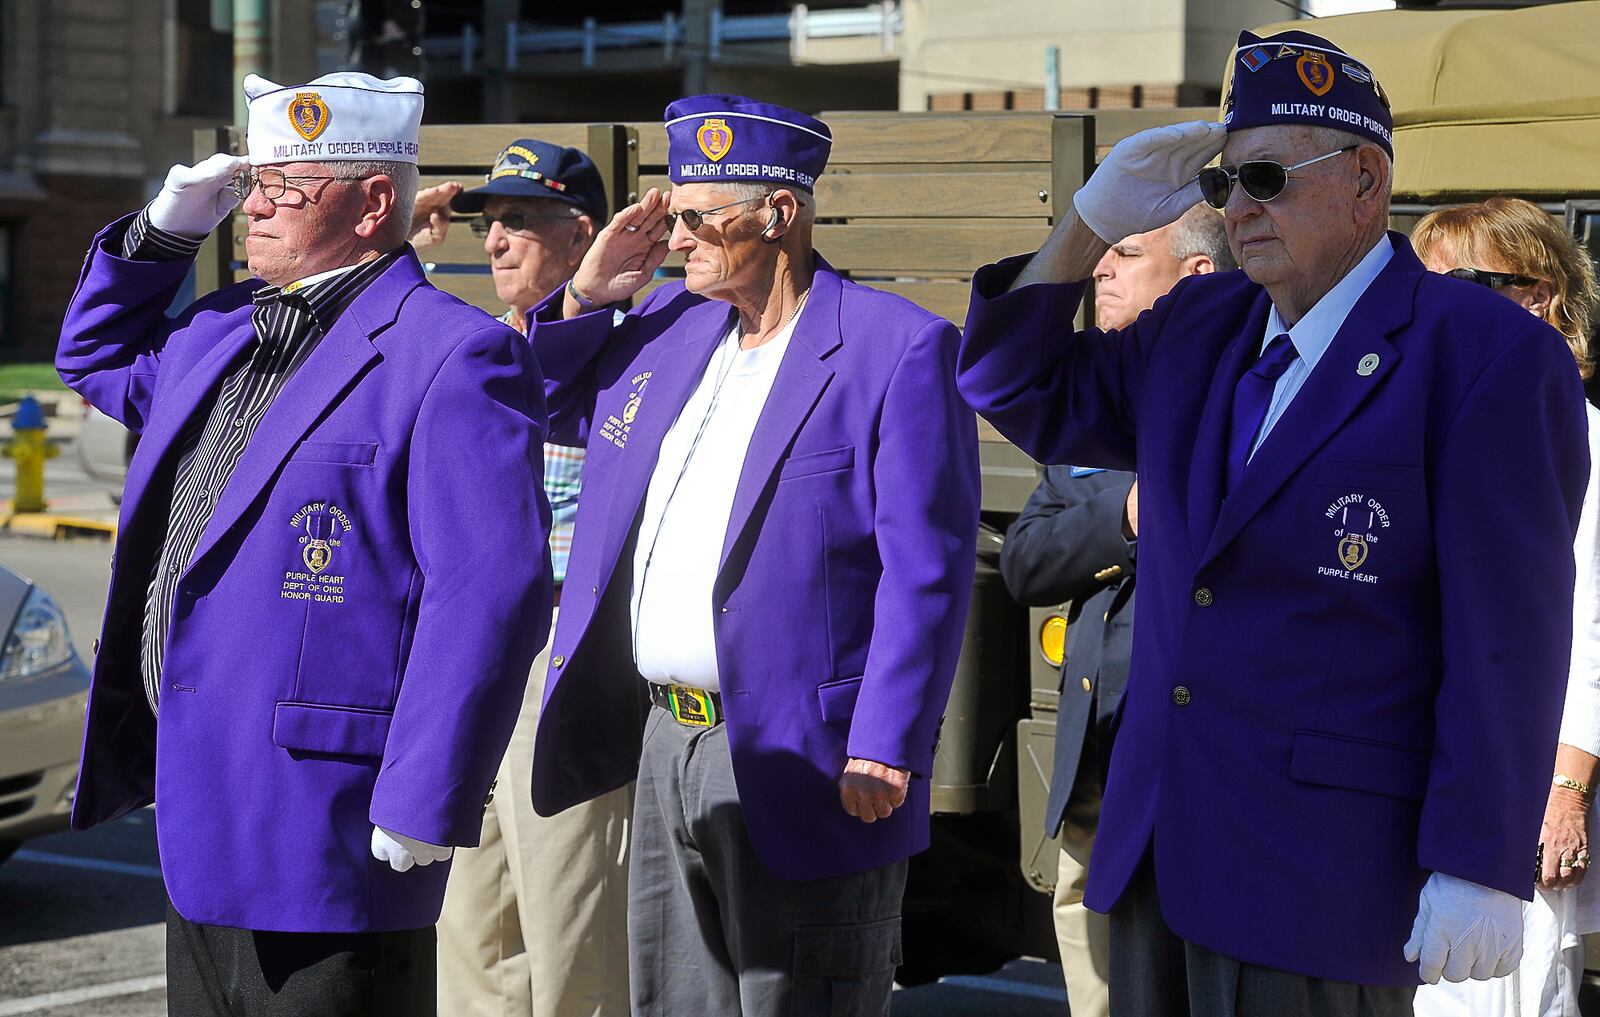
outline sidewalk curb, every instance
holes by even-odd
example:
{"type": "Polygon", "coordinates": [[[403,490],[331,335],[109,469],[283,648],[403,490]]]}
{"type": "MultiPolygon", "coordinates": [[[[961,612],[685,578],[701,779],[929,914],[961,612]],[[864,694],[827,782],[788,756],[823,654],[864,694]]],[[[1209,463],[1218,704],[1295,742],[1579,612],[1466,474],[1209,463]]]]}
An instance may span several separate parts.
{"type": "Polygon", "coordinates": [[[0,528],[10,534],[40,539],[62,540],[75,537],[86,537],[109,540],[115,539],[118,524],[113,520],[103,520],[67,515],[28,512],[0,515],[0,528]]]}

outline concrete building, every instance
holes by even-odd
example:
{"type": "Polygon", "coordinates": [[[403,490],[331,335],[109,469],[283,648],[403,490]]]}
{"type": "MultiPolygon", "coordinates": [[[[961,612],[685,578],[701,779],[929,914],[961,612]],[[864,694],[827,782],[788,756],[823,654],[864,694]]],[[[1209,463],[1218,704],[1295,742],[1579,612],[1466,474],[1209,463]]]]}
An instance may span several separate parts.
{"type": "MultiPolygon", "coordinates": [[[[212,20],[219,7],[225,19],[231,5],[210,0],[0,0],[0,360],[50,359],[65,308],[93,233],[117,216],[140,206],[156,192],[170,164],[191,161],[194,130],[230,122],[235,90],[231,24],[212,20]]],[[[344,0],[275,0],[266,32],[272,57],[264,68],[282,80],[300,80],[336,65],[344,53],[331,43],[344,0]]]]}
{"type": "Polygon", "coordinates": [[[900,68],[900,110],[1045,109],[1048,51],[1057,47],[1059,92],[1054,108],[1212,106],[1219,102],[1223,67],[1241,28],[1285,18],[1287,11],[1277,0],[1120,0],[1116,3],[996,0],[980,5],[958,0],[906,0],[904,48],[900,68]]]}

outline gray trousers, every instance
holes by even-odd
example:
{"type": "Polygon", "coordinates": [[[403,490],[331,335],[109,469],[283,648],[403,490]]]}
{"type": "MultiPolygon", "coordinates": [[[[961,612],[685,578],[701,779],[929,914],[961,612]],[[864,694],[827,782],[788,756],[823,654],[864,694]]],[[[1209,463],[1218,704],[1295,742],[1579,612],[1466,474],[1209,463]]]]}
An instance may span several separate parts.
{"type": "Polygon", "coordinates": [[[632,1011],[643,1017],[888,1017],[895,969],[901,960],[901,906],[907,871],[905,860],[852,875],[802,882],[780,881],[761,863],[749,840],[735,786],[725,724],[709,729],[682,726],[662,710],[654,708],[647,723],[636,794],[629,880],[629,938],[632,1011]]]}
{"type": "Polygon", "coordinates": [[[1381,1017],[1412,1017],[1414,988],[1375,987],[1318,978],[1241,962],[1179,938],[1170,930],[1161,914],[1153,863],[1148,853],[1110,915],[1110,1010],[1112,1017],[1381,1017]]]}

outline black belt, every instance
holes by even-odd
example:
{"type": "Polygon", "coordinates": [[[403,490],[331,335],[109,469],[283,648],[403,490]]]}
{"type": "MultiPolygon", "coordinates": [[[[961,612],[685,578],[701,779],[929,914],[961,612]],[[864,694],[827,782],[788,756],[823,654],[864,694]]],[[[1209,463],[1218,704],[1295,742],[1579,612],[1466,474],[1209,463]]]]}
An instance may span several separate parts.
{"type": "Polygon", "coordinates": [[[688,726],[710,728],[723,722],[722,702],[719,692],[678,685],[666,685],[648,681],[652,704],[668,712],[681,724],[688,726]]]}

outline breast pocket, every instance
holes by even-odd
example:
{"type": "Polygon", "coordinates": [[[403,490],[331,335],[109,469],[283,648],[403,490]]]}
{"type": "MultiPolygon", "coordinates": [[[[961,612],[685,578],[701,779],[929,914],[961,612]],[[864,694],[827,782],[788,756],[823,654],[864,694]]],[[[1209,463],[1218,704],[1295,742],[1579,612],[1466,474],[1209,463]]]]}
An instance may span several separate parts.
{"type": "Polygon", "coordinates": [[[348,695],[380,703],[392,697],[417,572],[409,550],[407,501],[395,492],[393,474],[379,458],[379,444],[375,441],[314,439],[297,446],[274,485],[270,524],[262,533],[274,545],[274,570],[266,576],[269,597],[302,606],[301,649],[293,695],[311,703],[348,695]]]}
{"type": "Polygon", "coordinates": [[[1356,582],[1366,589],[1401,596],[1410,595],[1415,584],[1426,580],[1427,564],[1431,551],[1429,509],[1424,470],[1417,465],[1336,460],[1319,463],[1315,471],[1314,501],[1306,507],[1305,523],[1310,544],[1315,550],[1317,575],[1321,581],[1356,582]]]}
{"type": "Polygon", "coordinates": [[[855,461],[855,448],[850,446],[790,457],[783,465],[779,474],[780,482],[845,471],[852,469],[855,461]]]}
{"type": "Polygon", "coordinates": [[[1328,461],[1319,465],[1315,476],[1318,487],[1344,487],[1406,493],[1421,493],[1424,489],[1423,470],[1416,465],[1344,461],[1328,461]]]}
{"type": "Polygon", "coordinates": [[[375,464],[378,448],[377,442],[364,442],[309,440],[302,443],[291,456],[291,462],[360,466],[371,466],[375,464]]]}

